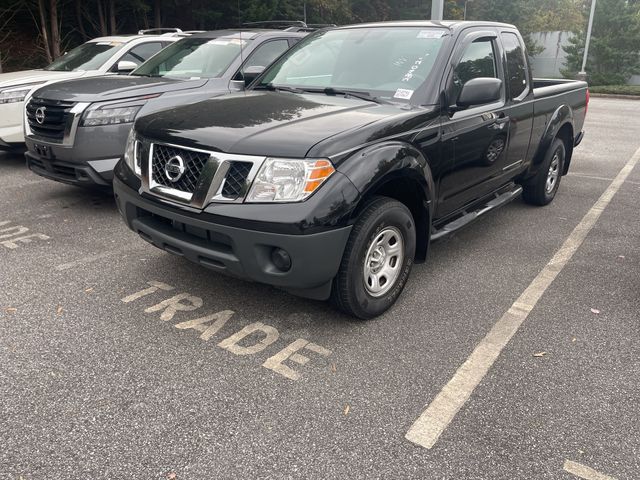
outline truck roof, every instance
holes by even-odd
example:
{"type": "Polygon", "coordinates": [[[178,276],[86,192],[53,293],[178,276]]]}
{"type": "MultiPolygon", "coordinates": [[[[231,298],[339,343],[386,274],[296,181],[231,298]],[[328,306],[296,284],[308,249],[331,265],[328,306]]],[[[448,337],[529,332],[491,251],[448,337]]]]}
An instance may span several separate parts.
{"type": "Polygon", "coordinates": [[[377,22],[349,25],[337,28],[342,29],[380,27],[435,27],[446,28],[450,30],[457,30],[469,27],[492,27],[517,28],[513,25],[504,23],[487,21],[432,21],[426,20],[422,21],[418,20],[407,20],[405,21],[397,21],[377,22]]]}

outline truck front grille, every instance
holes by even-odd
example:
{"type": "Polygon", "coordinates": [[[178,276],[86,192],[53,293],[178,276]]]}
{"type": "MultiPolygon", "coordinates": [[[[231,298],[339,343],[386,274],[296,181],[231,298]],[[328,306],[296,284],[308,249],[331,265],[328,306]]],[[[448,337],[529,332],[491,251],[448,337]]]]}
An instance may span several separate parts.
{"type": "Polygon", "coordinates": [[[242,196],[246,193],[245,189],[246,181],[253,166],[253,164],[249,162],[232,161],[229,169],[225,177],[225,180],[222,189],[222,196],[229,199],[236,199],[242,196]]]}
{"type": "Polygon", "coordinates": [[[160,185],[188,193],[193,193],[196,189],[198,180],[206,163],[210,156],[209,153],[177,148],[160,144],[154,144],[151,165],[152,178],[154,182],[160,185]],[[167,163],[171,160],[179,157],[182,161],[185,169],[183,174],[176,181],[172,181],[167,175],[167,163]]]}
{"type": "Polygon", "coordinates": [[[186,204],[194,208],[203,208],[210,203],[242,203],[250,186],[265,158],[255,156],[202,150],[155,142],[142,139],[136,154],[142,162],[140,166],[146,190],[150,193],[181,204],[186,204]]]}
{"type": "Polygon", "coordinates": [[[71,111],[75,104],[74,102],[51,100],[35,97],[28,102],[26,109],[27,121],[30,129],[33,134],[51,141],[60,142],[64,140],[65,133],[73,115],[71,111]]]}

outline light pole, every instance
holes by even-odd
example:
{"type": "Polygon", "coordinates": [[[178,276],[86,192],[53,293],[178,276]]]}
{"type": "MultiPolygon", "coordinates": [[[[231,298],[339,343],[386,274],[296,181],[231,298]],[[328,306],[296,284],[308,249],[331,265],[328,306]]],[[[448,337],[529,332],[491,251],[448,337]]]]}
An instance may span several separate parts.
{"type": "Polygon", "coordinates": [[[467,4],[474,0],[465,0],[464,5],[464,9],[463,20],[465,20],[466,22],[467,10],[467,4]]]}
{"type": "Polygon", "coordinates": [[[584,80],[587,76],[585,69],[588,55],[588,51],[591,37],[593,21],[595,12],[596,0],[592,0],[590,13],[587,32],[586,37],[585,46],[582,65],[581,71],[578,74],[579,78],[584,80]]]}
{"type": "Polygon", "coordinates": [[[444,2],[444,0],[432,0],[431,9],[431,20],[434,21],[439,21],[443,20],[444,2]]]}

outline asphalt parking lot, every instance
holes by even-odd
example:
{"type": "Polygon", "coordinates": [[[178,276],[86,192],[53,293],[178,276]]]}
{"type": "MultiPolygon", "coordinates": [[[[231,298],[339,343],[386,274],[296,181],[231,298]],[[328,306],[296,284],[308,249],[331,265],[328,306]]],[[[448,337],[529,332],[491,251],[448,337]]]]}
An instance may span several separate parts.
{"type": "Polygon", "coordinates": [[[150,246],[123,226],[111,197],[44,180],[27,171],[20,156],[0,155],[0,479],[167,479],[259,478],[640,479],[640,198],[640,166],[634,167],[602,210],[596,203],[640,148],[640,102],[593,98],[588,112],[585,137],[552,205],[537,209],[517,200],[432,246],[428,263],[415,267],[407,288],[394,309],[372,322],[352,321],[322,303],[299,299],[270,287],[224,278],[150,246]],[[600,216],[488,369],[429,448],[408,439],[407,433],[497,323],[528,288],[585,218],[595,211],[600,216]]]}

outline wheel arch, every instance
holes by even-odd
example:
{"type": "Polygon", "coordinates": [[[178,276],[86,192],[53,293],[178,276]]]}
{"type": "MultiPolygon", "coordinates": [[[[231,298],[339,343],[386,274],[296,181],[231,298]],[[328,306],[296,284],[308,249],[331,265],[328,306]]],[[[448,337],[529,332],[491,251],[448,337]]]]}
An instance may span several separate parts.
{"type": "Polygon", "coordinates": [[[428,161],[420,151],[410,144],[402,142],[390,142],[362,150],[353,156],[355,161],[349,162],[349,166],[340,170],[347,175],[361,193],[357,206],[352,212],[352,219],[356,218],[370,199],[375,196],[385,196],[401,202],[411,211],[416,228],[416,247],[415,262],[422,262],[426,259],[430,236],[431,216],[435,199],[434,181],[428,161]],[[370,167],[372,163],[377,163],[375,168],[370,167]]]}
{"type": "Polygon", "coordinates": [[[548,122],[533,159],[532,165],[534,169],[533,174],[543,161],[548,150],[556,138],[561,138],[565,144],[566,154],[565,163],[563,171],[563,175],[567,173],[573,152],[573,140],[574,136],[573,117],[573,113],[570,107],[566,104],[558,107],[549,118],[548,122]]]}

